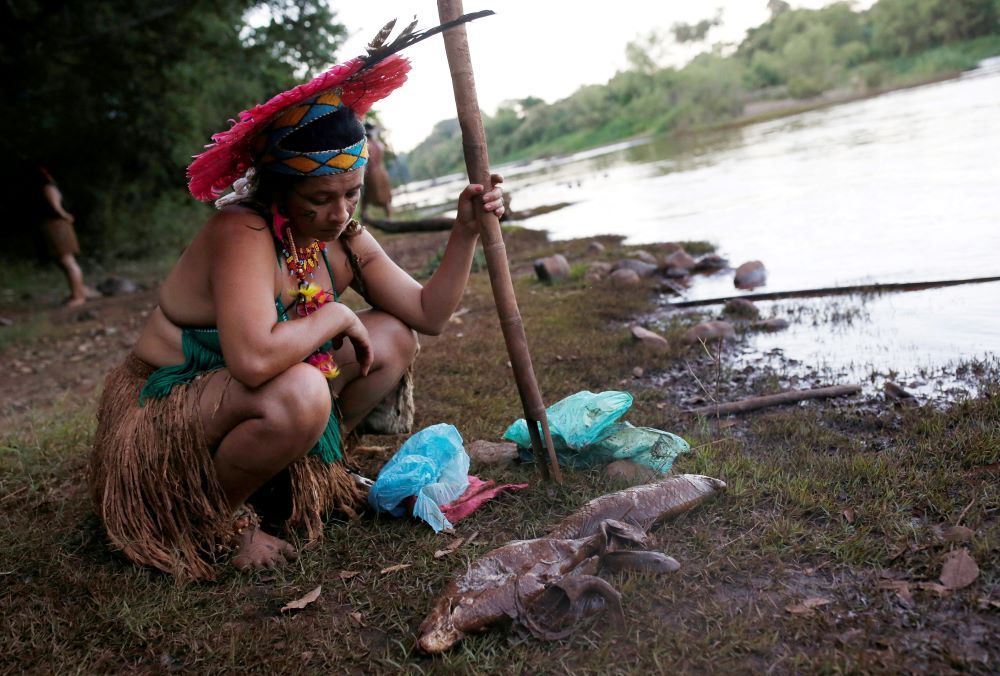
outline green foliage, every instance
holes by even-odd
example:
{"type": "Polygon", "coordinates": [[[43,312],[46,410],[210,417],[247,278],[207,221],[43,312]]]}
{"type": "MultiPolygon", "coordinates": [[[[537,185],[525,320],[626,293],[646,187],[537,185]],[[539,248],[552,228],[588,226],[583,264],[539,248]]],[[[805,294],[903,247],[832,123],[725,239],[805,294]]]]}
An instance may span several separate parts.
{"type": "MultiPolygon", "coordinates": [[[[604,85],[589,85],[550,105],[537,99],[505,102],[494,115],[484,119],[491,155],[496,163],[570,152],[643,134],[672,133],[726,122],[740,116],[748,100],[815,97],[837,87],[863,91],[908,83],[971,67],[978,59],[1000,52],[1000,47],[987,36],[1000,36],[1000,0],[880,0],[868,11],[854,11],[851,2],[835,2],[820,9],[792,9],[786,1],[770,0],[771,19],[750,30],[732,55],[724,47],[715,45],[680,69],[661,65],[677,44],[705,41],[712,28],[720,23],[720,15],[690,24],[676,24],[669,30],[651,30],[637,36],[626,48],[629,69],[618,73],[604,85]]],[[[406,158],[412,178],[428,178],[462,170],[461,138],[456,119],[439,123],[431,135],[406,158]]]]}
{"type": "Polygon", "coordinates": [[[1000,32],[1000,4],[993,0],[880,0],[870,10],[873,48],[882,56],[905,56],[937,46],[1000,32]]]}
{"type": "Polygon", "coordinates": [[[221,0],[213,3],[106,0],[81,0],[52,9],[41,3],[24,0],[0,8],[0,119],[13,133],[5,136],[5,155],[22,160],[5,164],[6,202],[20,208],[16,218],[29,224],[38,214],[32,202],[17,197],[25,164],[41,163],[51,169],[65,195],[67,208],[77,216],[77,227],[87,250],[103,257],[136,254],[136,250],[175,247],[189,236],[204,215],[186,194],[184,169],[191,158],[239,111],[293,84],[303,73],[329,63],[345,32],[326,5],[316,0],[221,0]],[[248,16],[264,17],[263,26],[248,25],[248,16]]]}

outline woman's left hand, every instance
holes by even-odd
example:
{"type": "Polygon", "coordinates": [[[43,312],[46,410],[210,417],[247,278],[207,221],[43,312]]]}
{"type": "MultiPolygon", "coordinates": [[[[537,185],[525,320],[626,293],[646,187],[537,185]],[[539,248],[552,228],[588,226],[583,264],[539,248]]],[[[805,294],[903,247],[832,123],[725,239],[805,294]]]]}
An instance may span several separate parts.
{"type": "Polygon", "coordinates": [[[498,174],[491,174],[491,189],[484,193],[484,187],[480,184],[470,184],[462,192],[459,197],[456,221],[456,226],[467,230],[475,234],[479,234],[479,224],[476,218],[473,203],[473,198],[480,198],[485,211],[494,213],[498,219],[504,214],[503,191],[499,184],[503,182],[503,177],[498,174]]]}

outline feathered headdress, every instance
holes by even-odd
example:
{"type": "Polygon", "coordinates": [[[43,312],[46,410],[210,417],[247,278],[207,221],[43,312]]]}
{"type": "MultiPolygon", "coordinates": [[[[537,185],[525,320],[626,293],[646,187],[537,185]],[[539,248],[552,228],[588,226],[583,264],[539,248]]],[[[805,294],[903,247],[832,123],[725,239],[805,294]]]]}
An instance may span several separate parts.
{"type": "MultiPolygon", "coordinates": [[[[415,31],[416,20],[410,23],[392,43],[385,44],[396,22],[388,22],[367,46],[367,54],[334,66],[308,83],[300,85],[242,113],[229,129],[212,136],[212,143],[188,166],[189,191],[198,200],[213,200],[256,165],[262,155],[273,149],[273,144],[261,143],[262,135],[269,131],[270,126],[281,118],[295,117],[299,114],[291,109],[300,108],[302,115],[295,121],[296,129],[316,119],[315,105],[330,105],[332,98],[324,95],[328,93],[339,99],[335,107],[347,106],[360,119],[376,102],[384,98],[404,83],[410,68],[409,60],[396,54],[403,49],[451,27],[494,13],[487,10],[465,15],[425,31],[415,31]]],[[[367,154],[362,147],[337,151],[350,152],[358,160],[338,170],[350,170],[363,164],[367,154]]],[[[283,132],[277,136],[284,139],[290,132],[283,132]]]]}

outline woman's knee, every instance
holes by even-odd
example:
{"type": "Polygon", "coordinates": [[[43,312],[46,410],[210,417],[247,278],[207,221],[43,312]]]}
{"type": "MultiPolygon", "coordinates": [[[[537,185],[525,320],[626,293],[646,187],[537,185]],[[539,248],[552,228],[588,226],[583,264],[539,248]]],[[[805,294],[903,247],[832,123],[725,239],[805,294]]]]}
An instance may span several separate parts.
{"type": "Polygon", "coordinates": [[[327,424],[332,405],[330,391],[326,379],[318,369],[305,363],[300,363],[293,366],[265,386],[264,416],[269,419],[269,423],[291,435],[301,434],[305,438],[318,438],[327,424]]]}
{"type": "Polygon", "coordinates": [[[405,369],[414,361],[419,348],[416,333],[402,321],[395,317],[387,314],[380,324],[379,329],[379,341],[381,349],[376,353],[376,359],[379,359],[380,353],[385,364],[405,369]]]}

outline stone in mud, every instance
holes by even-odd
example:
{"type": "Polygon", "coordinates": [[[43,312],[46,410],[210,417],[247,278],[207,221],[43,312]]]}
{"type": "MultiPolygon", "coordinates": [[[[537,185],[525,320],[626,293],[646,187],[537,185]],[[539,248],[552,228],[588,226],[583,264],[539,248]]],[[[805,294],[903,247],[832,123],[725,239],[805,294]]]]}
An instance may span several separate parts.
{"type": "Polygon", "coordinates": [[[494,442],[483,440],[477,440],[467,445],[466,450],[472,462],[480,464],[504,464],[512,461],[517,457],[518,453],[516,444],[512,442],[494,442]]]}
{"type": "Polygon", "coordinates": [[[622,481],[632,485],[650,483],[663,479],[664,475],[648,467],[633,462],[628,460],[616,460],[607,465],[604,472],[608,478],[622,481]]]}
{"type": "Polygon", "coordinates": [[[752,329],[762,331],[777,331],[787,329],[789,325],[788,321],[782,318],[771,318],[752,322],[751,327],[752,329]]]}
{"type": "Polygon", "coordinates": [[[604,262],[594,262],[589,265],[585,278],[590,281],[600,281],[610,274],[612,267],[610,263],[604,262]]]}
{"type": "Polygon", "coordinates": [[[587,248],[587,254],[599,254],[604,253],[606,249],[605,245],[600,242],[595,240],[590,242],[587,248]]]}
{"type": "Polygon", "coordinates": [[[111,275],[97,285],[97,290],[102,294],[106,296],[115,296],[135,293],[139,291],[140,287],[137,283],[130,279],[115,275],[111,275]]]}
{"type": "Polygon", "coordinates": [[[915,396],[897,384],[890,381],[886,381],[883,388],[888,400],[892,401],[899,405],[911,407],[919,405],[915,396]]]}
{"type": "Polygon", "coordinates": [[[647,251],[643,250],[639,250],[634,253],[635,258],[643,262],[648,263],[654,265],[658,265],[659,261],[654,255],[647,251]]]}
{"type": "Polygon", "coordinates": [[[734,284],[737,288],[746,289],[751,289],[762,286],[766,283],[766,271],[762,262],[758,260],[753,260],[741,264],[736,270],[734,276],[734,284]]]}
{"type": "Polygon", "coordinates": [[[689,277],[681,277],[683,278],[669,279],[661,279],[657,285],[657,291],[674,295],[682,295],[689,285],[689,277]]]}
{"type": "Polygon", "coordinates": [[[674,268],[678,268],[688,272],[695,267],[696,263],[695,259],[682,249],[671,253],[664,257],[663,262],[663,267],[667,269],[674,268]]]}
{"type": "Polygon", "coordinates": [[[739,318],[750,319],[756,319],[759,315],[759,310],[753,302],[747,299],[741,298],[735,298],[726,302],[723,311],[724,314],[739,318]]]}
{"type": "Polygon", "coordinates": [[[631,334],[640,344],[646,347],[652,348],[658,351],[663,351],[669,348],[669,344],[667,340],[658,334],[638,325],[631,326],[631,334]]]}
{"type": "Polygon", "coordinates": [[[693,269],[694,272],[707,273],[715,272],[724,269],[728,267],[728,260],[716,254],[707,254],[698,259],[693,269]]]}
{"type": "Polygon", "coordinates": [[[544,282],[550,282],[564,279],[570,275],[570,267],[566,258],[561,254],[554,254],[554,255],[534,260],[534,268],[538,279],[544,282]]]}
{"type": "Polygon", "coordinates": [[[634,270],[626,268],[622,268],[611,272],[607,279],[617,288],[624,288],[639,285],[641,280],[639,274],[634,270]]]}
{"type": "Polygon", "coordinates": [[[623,259],[616,262],[613,266],[614,271],[625,269],[633,270],[641,277],[647,277],[653,275],[657,270],[656,264],[647,263],[637,259],[623,259]]]}
{"type": "Polygon", "coordinates": [[[703,322],[694,326],[687,330],[682,338],[683,343],[691,345],[696,344],[703,341],[708,343],[733,337],[735,333],[733,326],[729,322],[716,320],[703,322]]]}

